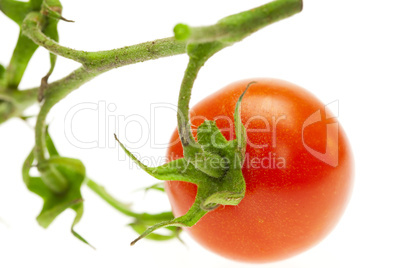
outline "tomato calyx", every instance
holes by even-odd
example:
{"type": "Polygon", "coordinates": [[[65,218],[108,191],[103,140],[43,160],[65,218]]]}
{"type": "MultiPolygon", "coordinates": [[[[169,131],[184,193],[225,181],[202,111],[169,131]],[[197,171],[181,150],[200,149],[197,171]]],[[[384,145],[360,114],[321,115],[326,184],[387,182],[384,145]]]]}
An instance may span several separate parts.
{"type": "Polygon", "coordinates": [[[46,152],[49,156],[49,158],[39,162],[35,155],[35,148],[33,148],[23,164],[22,173],[23,180],[29,191],[33,192],[43,199],[43,206],[41,211],[37,218],[39,225],[46,228],[54,221],[56,217],[64,211],[70,208],[76,213],[75,217],[71,226],[71,233],[80,240],[93,248],[91,244],[75,231],[75,226],[78,224],[82,217],[84,209],[83,198],[81,192],[81,187],[84,183],[86,179],[86,168],[80,160],[61,156],[55,146],[46,127],[45,145],[46,143],[46,152]],[[39,176],[31,176],[31,170],[35,168],[39,172],[39,176]]]}
{"type": "Polygon", "coordinates": [[[193,155],[190,161],[186,155],[182,158],[167,163],[157,167],[149,167],[140,162],[119,140],[115,134],[115,138],[127,155],[142,169],[155,178],[164,181],[182,181],[196,184],[198,188],[196,197],[194,203],[186,214],[168,221],[164,221],[156,224],[150,227],[131,243],[131,245],[160,228],[172,226],[181,227],[190,227],[197,223],[204,215],[222,205],[238,205],[245,195],[245,181],[242,172],[242,167],[244,162],[245,156],[246,141],[247,137],[245,128],[240,119],[241,105],[242,98],[252,83],[250,83],[240,97],[235,108],[234,118],[236,139],[230,141],[226,140],[216,125],[215,121],[205,121],[197,128],[197,142],[195,142],[198,152],[202,152],[196,157],[200,157],[199,165],[195,165],[193,155]],[[211,164],[219,158],[222,161],[213,163],[221,169],[221,176],[217,178],[203,171],[200,166],[206,163],[211,164]]]}

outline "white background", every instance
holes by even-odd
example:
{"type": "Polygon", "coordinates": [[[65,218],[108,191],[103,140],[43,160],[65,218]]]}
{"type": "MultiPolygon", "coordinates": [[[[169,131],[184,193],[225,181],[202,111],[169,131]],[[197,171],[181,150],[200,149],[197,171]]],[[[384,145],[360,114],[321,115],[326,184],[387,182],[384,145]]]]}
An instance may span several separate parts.
{"type": "MultiPolygon", "coordinates": [[[[214,56],[200,73],[194,89],[193,104],[227,84],[240,79],[252,77],[273,77],[290,81],[311,91],[326,104],[339,99],[339,119],[350,139],[354,153],[356,165],[354,192],[345,214],[333,232],[318,245],[304,253],[282,262],[259,265],[255,267],[361,267],[365,266],[402,267],[401,253],[402,247],[402,193],[401,159],[402,139],[401,115],[402,67],[402,21],[400,0],[337,0],[305,0],[304,10],[301,14],[270,26],[214,56]]],[[[74,215],[71,211],[66,211],[45,231],[34,221],[41,208],[42,201],[26,189],[21,179],[21,165],[33,145],[33,126],[15,119],[0,126],[0,258],[0,267],[18,267],[23,264],[32,267],[140,267],[144,265],[172,267],[247,267],[255,265],[234,262],[222,258],[200,247],[187,234],[183,235],[187,248],[176,241],[157,243],[144,240],[134,247],[127,246],[136,235],[126,225],[131,220],[112,209],[84,186],[85,213],[76,230],[96,247],[96,251],[77,240],[68,232],[74,215]]],[[[137,169],[128,167],[130,162],[119,159],[119,153],[113,142],[102,148],[85,149],[74,146],[65,136],[65,116],[72,107],[83,102],[116,104],[116,111],[106,113],[113,118],[136,114],[149,120],[151,103],[176,103],[180,82],[187,60],[186,55],[182,55],[125,67],[103,74],[70,95],[53,109],[49,117],[50,130],[61,153],[66,156],[78,157],[85,163],[89,176],[107,187],[110,192],[126,202],[132,202],[135,211],[169,209],[167,198],[159,193],[142,194],[133,190],[156,181],[137,169]]],[[[61,22],[59,28],[61,44],[77,49],[92,51],[110,49],[172,35],[172,28],[176,23],[184,22],[194,26],[212,24],[221,17],[263,4],[265,0],[197,1],[172,0],[168,1],[71,1],[64,1],[64,17],[77,21],[73,23],[61,22]]],[[[110,141],[114,132],[132,141],[141,140],[141,130],[137,124],[114,126],[110,122],[99,132],[97,111],[88,110],[77,114],[73,121],[72,130],[80,140],[91,141],[103,136],[105,141],[110,141]]],[[[7,65],[19,32],[16,25],[0,13],[0,63],[7,65]]],[[[30,64],[21,84],[21,89],[36,86],[49,67],[48,58],[45,49],[39,49],[30,64]]],[[[156,114],[157,133],[149,138],[161,143],[168,140],[176,123],[174,111],[165,110],[156,114]]],[[[59,57],[52,80],[59,79],[78,67],[77,63],[59,57]]],[[[163,157],[165,149],[153,147],[149,141],[135,150],[142,155],[163,157]]],[[[38,108],[29,110],[33,115],[38,108]]]]}

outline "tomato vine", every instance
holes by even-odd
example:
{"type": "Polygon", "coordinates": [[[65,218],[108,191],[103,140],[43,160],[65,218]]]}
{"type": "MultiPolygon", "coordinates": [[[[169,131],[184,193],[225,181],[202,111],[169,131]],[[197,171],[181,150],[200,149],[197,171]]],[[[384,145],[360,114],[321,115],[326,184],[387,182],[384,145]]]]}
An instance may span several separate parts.
{"type": "MultiPolygon", "coordinates": [[[[239,203],[244,195],[245,188],[240,165],[236,165],[238,158],[241,164],[244,157],[245,143],[244,127],[239,119],[241,97],[234,113],[237,140],[232,141],[220,140],[221,143],[228,143],[227,149],[219,151],[215,148],[208,148],[200,135],[197,143],[191,132],[189,116],[189,104],[192,88],[199,71],[208,59],[221,50],[242,40],[251,34],[268,25],[294,15],[302,10],[302,0],[277,0],[255,8],[223,18],[213,25],[200,27],[194,27],[184,24],[179,24],[174,27],[174,36],[116,49],[104,51],[90,52],[68,48],[58,43],[58,34],[57,26],[60,20],[70,21],[62,17],[62,4],[57,0],[31,0],[27,3],[13,0],[0,0],[0,10],[20,26],[20,34],[10,62],[7,67],[0,66],[0,124],[12,118],[25,118],[25,109],[38,102],[41,110],[36,118],[35,133],[35,146],[24,163],[23,170],[23,178],[29,190],[42,197],[44,201],[43,209],[37,219],[41,226],[46,227],[65,209],[71,208],[77,213],[71,229],[75,236],[87,244],[85,239],[74,231],[74,227],[82,217],[83,212],[82,185],[86,185],[114,208],[133,219],[132,228],[141,235],[134,242],[143,237],[159,240],[176,238],[182,227],[192,226],[204,215],[220,204],[235,205],[239,203]],[[133,212],[113,197],[100,185],[88,178],[84,164],[78,159],[65,157],[59,154],[47,130],[46,116],[54,106],[73,91],[103,73],[118,67],[180,54],[188,53],[189,61],[180,89],[178,120],[178,128],[184,151],[184,158],[175,162],[176,166],[172,168],[172,163],[154,168],[144,166],[130,153],[126,151],[142,168],[155,177],[162,180],[181,180],[195,182],[200,186],[199,194],[192,208],[185,216],[174,218],[171,211],[153,215],[145,213],[140,214],[133,212]],[[48,50],[51,64],[48,72],[42,79],[38,79],[38,87],[22,90],[19,85],[26,68],[33,54],[39,46],[48,50]],[[65,77],[52,83],[47,83],[56,63],[57,55],[82,63],[80,67],[65,77]],[[214,168],[211,162],[220,161],[225,157],[230,159],[230,164],[224,168],[214,168]],[[167,235],[150,234],[161,226],[172,232],[167,235]],[[31,171],[35,167],[39,172],[40,176],[31,176],[31,171]],[[201,165],[196,158],[201,156],[203,160],[201,165]],[[186,164],[186,171],[180,170],[186,164]]],[[[205,122],[203,128],[217,130],[216,125],[212,122],[205,122]]],[[[205,136],[211,135],[207,130],[205,136]]]]}

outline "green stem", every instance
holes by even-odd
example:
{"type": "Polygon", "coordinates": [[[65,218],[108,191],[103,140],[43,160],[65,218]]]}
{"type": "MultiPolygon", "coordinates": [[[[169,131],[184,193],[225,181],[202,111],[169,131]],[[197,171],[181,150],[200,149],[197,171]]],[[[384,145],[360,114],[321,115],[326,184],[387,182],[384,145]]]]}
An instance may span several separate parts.
{"type": "Polygon", "coordinates": [[[43,46],[53,53],[59,55],[81,62],[83,66],[64,78],[48,85],[45,94],[44,92],[45,101],[38,116],[35,130],[36,140],[35,156],[38,162],[45,161],[45,142],[46,118],[48,113],[55,104],[79,87],[96,76],[111,69],[126,65],[153,59],[184,53],[185,51],[185,43],[176,41],[172,38],[161,39],[152,42],[148,42],[124,48],[109,51],[91,52],[78,51],[61,46],[56,42],[45,35],[41,32],[42,15],[37,12],[30,12],[24,21],[22,27],[23,33],[33,40],[37,44],[43,46]]]}
{"type": "Polygon", "coordinates": [[[190,120],[189,113],[189,105],[191,97],[191,94],[194,83],[199,71],[204,64],[205,63],[190,59],[184,76],[182,82],[179,95],[178,104],[178,109],[177,118],[179,133],[181,141],[183,148],[198,148],[196,142],[192,133],[190,120]]]}
{"type": "Polygon", "coordinates": [[[303,7],[303,0],[278,0],[266,4],[256,8],[226,17],[220,20],[214,25],[202,27],[192,27],[182,24],[177,25],[174,30],[176,38],[194,43],[201,43],[214,41],[218,40],[227,43],[232,43],[240,41],[251,34],[268,25],[289,17],[301,11],[303,7]]]}
{"type": "MultiPolygon", "coordinates": [[[[53,106],[74,90],[80,87],[80,86],[94,78],[99,73],[90,73],[82,67],[69,74],[67,77],[50,84],[45,94],[46,98],[41,108],[37,118],[35,129],[35,158],[40,162],[45,160],[46,142],[45,144],[46,123],[46,119],[47,115],[53,106]]],[[[30,89],[33,90],[38,90],[36,89],[30,89]]]]}
{"type": "MultiPolygon", "coordinates": [[[[89,62],[87,67],[80,67],[67,76],[55,82],[48,84],[45,94],[45,98],[55,98],[52,102],[52,106],[73,91],[100,74],[109,70],[123,66],[160,58],[182,54],[186,52],[186,46],[184,42],[177,41],[172,37],[168,38],[160,39],[151,42],[147,42],[123,48],[108,51],[94,52],[84,52],[89,57],[85,60],[89,62]]],[[[39,87],[28,89],[20,92],[30,92],[30,94],[20,93],[27,97],[27,103],[34,104],[37,99],[37,95],[39,91],[39,87]]],[[[42,46],[43,44],[39,42],[41,40],[33,40],[38,44],[42,46]]],[[[13,116],[21,116],[23,111],[17,114],[13,114],[13,116]]],[[[66,50],[60,49],[64,53],[59,55],[65,56],[66,50]]],[[[48,38],[49,42],[57,43],[48,38]]],[[[39,29],[35,28],[36,32],[39,29]]]]}
{"type": "MultiPolygon", "coordinates": [[[[128,49],[124,49],[128,54],[119,61],[116,55],[111,59],[110,54],[108,58],[104,58],[104,62],[100,61],[85,67],[84,66],[79,68],[66,77],[48,85],[45,94],[44,92],[45,101],[42,106],[39,114],[37,120],[35,131],[36,136],[35,141],[36,146],[35,151],[35,156],[39,163],[40,162],[45,160],[45,141],[46,119],[47,115],[53,106],[74,90],[78,88],[98,75],[111,69],[132,63],[141,62],[147,60],[179,54],[184,52],[185,48],[184,43],[173,41],[172,37],[151,42],[143,43],[132,47],[128,49]]],[[[119,53],[123,52],[119,50],[115,50],[119,53]]],[[[39,90],[35,88],[30,90],[39,90]]],[[[104,52],[101,52],[101,57],[104,52]]]]}
{"type": "Polygon", "coordinates": [[[157,214],[140,213],[136,213],[130,210],[127,205],[123,204],[112,196],[106,191],[104,187],[98,184],[94,181],[88,178],[87,177],[86,182],[89,189],[90,189],[106,202],[114,208],[125,215],[132,217],[137,220],[151,225],[157,222],[173,219],[173,214],[170,212],[164,212],[157,214]]]}
{"type": "MultiPolygon", "coordinates": [[[[23,33],[32,39],[36,44],[44,47],[55,54],[81,62],[88,71],[84,77],[88,76],[93,77],[103,72],[126,65],[153,59],[186,53],[186,46],[187,42],[179,41],[172,37],[157,40],[117,49],[97,52],[88,52],[75,50],[62,46],[42,33],[41,28],[41,15],[37,12],[31,12],[24,21],[23,26],[23,33]]],[[[269,24],[290,16],[301,11],[302,7],[302,0],[279,0],[267,4],[260,7],[224,18],[215,25],[204,27],[191,28],[184,25],[177,25],[192,31],[187,37],[189,42],[203,42],[211,40],[218,40],[222,42],[229,39],[236,39],[243,38],[247,35],[269,24]]],[[[78,69],[67,77],[49,85],[50,91],[57,91],[60,84],[69,82],[71,77],[81,69],[78,69]]],[[[0,0],[0,6],[3,11],[8,8],[9,4],[14,4],[19,2],[10,0],[0,0]]],[[[176,38],[180,39],[178,32],[175,28],[176,38]]],[[[66,89],[71,86],[66,85],[64,90],[72,92],[66,89]]],[[[189,141],[192,141],[191,136],[188,135],[189,141]]],[[[75,90],[75,84],[70,87],[75,90]]],[[[188,87],[188,85],[183,84],[182,87],[188,87]]],[[[85,82],[91,80],[85,78],[85,82]]],[[[37,87],[31,90],[38,90],[37,87]]]]}
{"type": "Polygon", "coordinates": [[[196,78],[201,68],[210,57],[225,47],[225,44],[218,42],[209,43],[189,45],[188,48],[188,53],[190,57],[182,82],[179,95],[178,104],[177,120],[180,139],[183,147],[183,152],[184,158],[190,161],[196,168],[210,176],[217,178],[221,178],[225,171],[220,167],[218,167],[212,163],[221,163],[221,156],[205,152],[195,140],[191,128],[191,124],[189,114],[189,105],[191,97],[191,92],[196,78]]]}
{"type": "Polygon", "coordinates": [[[222,168],[214,168],[211,163],[220,162],[220,156],[205,152],[196,143],[191,131],[190,122],[188,113],[192,87],[199,71],[208,58],[231,43],[226,40],[239,41],[247,35],[268,24],[301,11],[301,0],[279,0],[258,8],[225,18],[215,26],[209,26],[214,31],[214,27],[224,27],[228,33],[222,38],[221,34],[212,42],[197,44],[188,44],[182,41],[178,41],[173,38],[167,38],[113,50],[96,52],[87,52],[70,49],[62,46],[42,33],[43,22],[42,15],[37,12],[32,12],[27,15],[22,25],[22,32],[30,38],[35,43],[46,48],[52,53],[81,62],[83,66],[64,78],[48,85],[44,94],[45,100],[38,116],[35,130],[36,140],[35,156],[38,162],[45,161],[45,141],[46,119],[48,113],[54,105],[78,87],[102,73],[117,67],[153,59],[180,54],[186,51],[191,58],[181,86],[178,111],[178,125],[180,137],[184,148],[184,156],[192,162],[196,168],[209,175],[216,178],[222,177],[225,172],[222,168]],[[204,161],[198,161],[197,157],[201,157],[204,161]]]}
{"type": "MultiPolygon", "coordinates": [[[[191,43],[187,45],[187,52],[189,56],[189,62],[182,81],[178,102],[178,110],[177,114],[178,130],[183,148],[183,158],[172,161],[167,164],[157,167],[148,167],[143,164],[126,149],[115,136],[117,140],[128,155],[144,170],[154,177],[160,180],[193,182],[197,185],[197,194],[194,203],[188,212],[184,215],[175,219],[155,224],[146,230],[136,239],[131,243],[133,244],[160,228],[172,226],[181,227],[191,227],[207,213],[221,205],[238,205],[245,196],[246,185],[242,172],[242,167],[245,155],[246,141],[246,132],[240,118],[241,102],[245,93],[252,83],[247,86],[237,102],[234,116],[235,120],[236,140],[228,141],[222,135],[219,139],[219,145],[229,145],[223,149],[208,147],[214,144],[210,140],[212,133],[218,129],[214,121],[205,121],[198,129],[212,128],[212,132],[205,132],[201,131],[197,132],[198,144],[192,133],[189,112],[189,103],[194,82],[201,68],[209,58],[222,49],[242,39],[253,31],[256,27],[252,27],[246,23],[265,24],[260,20],[253,21],[244,20],[246,16],[253,17],[254,13],[260,14],[254,10],[250,11],[232,16],[220,21],[231,26],[225,29],[225,35],[216,35],[206,41],[191,43]],[[243,28],[248,29],[247,34],[240,34],[236,31],[243,28]],[[221,159],[226,159],[226,166],[212,164],[214,163],[223,163],[221,159]]],[[[301,1],[291,0],[279,0],[268,5],[270,11],[264,14],[269,22],[270,12],[274,12],[272,16],[279,19],[276,13],[279,5],[282,9],[290,8],[280,13],[289,16],[301,10],[301,1]],[[291,9],[295,6],[280,5],[287,3],[299,3],[299,8],[291,9]]],[[[185,30],[176,27],[175,32],[186,35],[185,30]]]]}
{"type": "Polygon", "coordinates": [[[32,40],[37,44],[45,48],[51,52],[57,55],[74,60],[83,64],[87,69],[99,71],[103,72],[115,68],[127,65],[163,57],[171,56],[185,53],[186,49],[186,42],[178,41],[173,37],[156,40],[122,48],[104,51],[90,52],[76,50],[62,46],[53,40],[47,37],[41,30],[41,14],[37,12],[31,12],[26,18],[22,26],[23,33],[27,35],[32,40]]]}
{"type": "Polygon", "coordinates": [[[252,33],[265,26],[290,16],[301,11],[302,7],[302,0],[278,0],[256,8],[227,17],[221,20],[215,25],[204,27],[191,28],[185,25],[180,24],[175,27],[176,38],[181,39],[186,39],[190,43],[187,48],[187,52],[190,58],[182,83],[178,103],[178,110],[177,117],[179,134],[183,147],[183,152],[184,158],[188,160],[198,169],[212,177],[220,178],[226,170],[219,168],[215,168],[210,163],[219,162],[221,158],[217,155],[208,154],[196,143],[191,130],[191,124],[189,116],[189,104],[191,96],[191,91],[198,73],[201,68],[209,58],[217,52],[235,42],[240,41],[252,33]]]}
{"type": "MultiPolygon", "coordinates": [[[[76,89],[97,75],[99,73],[89,73],[85,68],[81,67],[66,77],[49,85],[49,89],[45,92],[46,98],[41,108],[36,121],[35,132],[35,148],[34,153],[38,163],[38,168],[41,166],[40,163],[46,161],[46,118],[52,107],[72,91],[76,89]]],[[[57,189],[57,192],[64,192],[68,186],[66,179],[62,176],[58,176],[52,181],[49,180],[43,181],[48,185],[50,189],[57,189]]],[[[40,172],[45,171],[39,169],[40,172]]]]}

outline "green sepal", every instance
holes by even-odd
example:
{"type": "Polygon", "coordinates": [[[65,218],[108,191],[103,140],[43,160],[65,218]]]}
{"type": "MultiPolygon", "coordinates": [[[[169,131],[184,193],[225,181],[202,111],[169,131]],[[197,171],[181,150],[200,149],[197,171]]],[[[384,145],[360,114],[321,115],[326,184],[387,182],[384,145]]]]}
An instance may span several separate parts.
{"type": "Polygon", "coordinates": [[[56,193],[61,195],[68,191],[70,186],[69,177],[72,176],[77,176],[85,178],[85,168],[81,161],[77,159],[70,158],[58,156],[53,156],[37,164],[37,167],[41,174],[42,179],[51,190],[56,193]],[[71,175],[71,171],[74,171],[71,175]],[[53,181],[54,187],[52,184],[53,181]]]}
{"type": "Polygon", "coordinates": [[[29,2],[31,6],[32,9],[36,11],[39,11],[41,8],[44,0],[30,0],[29,2]]]}
{"type": "Polygon", "coordinates": [[[244,90],[236,104],[234,116],[234,120],[236,139],[236,144],[238,157],[240,157],[241,162],[241,166],[243,164],[244,160],[247,142],[247,133],[245,128],[241,121],[241,103],[244,96],[251,85],[256,83],[254,80],[247,85],[245,90],[244,90]]]}
{"type": "MultiPolygon", "coordinates": [[[[98,184],[91,179],[87,178],[86,185],[105,201],[110,205],[125,215],[133,218],[135,222],[129,224],[134,231],[139,232],[139,230],[147,229],[148,227],[153,225],[159,222],[164,221],[170,220],[174,218],[172,212],[163,212],[155,214],[143,213],[137,213],[130,210],[130,204],[125,204],[118,200],[108,193],[104,187],[98,184]]],[[[156,236],[146,237],[155,240],[164,240],[176,238],[180,239],[179,235],[180,231],[179,228],[173,227],[167,227],[169,235],[156,234],[156,236]]]]}
{"type": "Polygon", "coordinates": [[[10,0],[0,0],[0,10],[8,17],[19,25],[21,25],[27,13],[31,11],[31,7],[29,3],[20,1],[10,0]]]}
{"type": "Polygon", "coordinates": [[[245,195],[246,186],[242,171],[242,166],[245,158],[246,136],[246,132],[240,118],[241,102],[244,95],[251,84],[249,84],[239,99],[237,103],[234,116],[235,120],[236,136],[237,140],[227,141],[217,127],[215,121],[206,121],[199,126],[197,134],[198,145],[203,149],[204,155],[211,154],[219,155],[223,159],[227,159],[226,165],[220,167],[225,171],[223,176],[219,178],[212,177],[198,169],[193,163],[184,158],[178,159],[157,167],[149,167],[140,162],[118,139],[115,135],[117,141],[128,156],[140,167],[149,174],[157,179],[167,181],[182,181],[196,184],[198,188],[196,197],[194,203],[186,214],[180,217],[159,222],[144,230],[144,226],[140,223],[136,224],[137,231],[143,231],[141,235],[131,243],[132,245],[141,239],[150,235],[159,228],[178,227],[190,227],[197,223],[204,215],[222,205],[238,205],[245,195]]]}
{"type": "MultiPolygon", "coordinates": [[[[179,227],[169,226],[164,229],[170,230],[168,234],[164,234],[152,233],[145,237],[147,239],[157,241],[165,241],[173,239],[178,238],[182,230],[183,229],[179,227]]],[[[149,227],[148,225],[140,224],[142,223],[135,222],[135,223],[128,224],[134,231],[140,235],[146,231],[149,227]]]]}
{"type": "Polygon", "coordinates": [[[155,167],[149,167],[140,162],[118,139],[115,134],[115,138],[120,146],[125,152],[139,167],[145,171],[150,175],[159,180],[168,181],[182,181],[196,183],[209,179],[209,176],[195,168],[192,164],[183,158],[172,161],[165,164],[161,166],[155,167]]]}
{"type": "Polygon", "coordinates": [[[45,0],[42,4],[41,13],[50,18],[57,20],[63,20],[69,22],[75,22],[67,19],[62,16],[62,10],[63,8],[61,2],[58,0],[45,0]]]}
{"type": "Polygon", "coordinates": [[[7,87],[10,88],[16,89],[21,81],[22,78],[28,64],[34,53],[39,46],[26,36],[20,32],[20,34],[10,62],[7,68],[6,77],[7,87]]]}
{"type": "Polygon", "coordinates": [[[81,202],[77,204],[72,206],[71,208],[76,212],[76,217],[75,217],[70,230],[73,235],[82,242],[95,249],[95,247],[90,244],[87,240],[78,233],[75,231],[74,227],[78,224],[82,217],[84,210],[83,202],[81,202]]]}
{"type": "Polygon", "coordinates": [[[67,209],[70,208],[76,212],[76,214],[71,227],[71,231],[74,236],[83,242],[91,246],[83,237],[76,232],[74,228],[81,218],[83,214],[83,199],[81,193],[81,187],[85,178],[85,168],[80,160],[58,156],[58,153],[49,135],[47,133],[47,142],[50,158],[44,162],[39,164],[41,168],[47,170],[38,177],[30,176],[30,171],[33,166],[35,159],[33,149],[23,164],[22,173],[23,180],[29,190],[42,198],[44,202],[42,209],[37,218],[37,222],[44,228],[47,228],[54,220],[57,216],[67,209]],[[45,181],[51,179],[54,174],[61,176],[67,181],[68,185],[67,189],[62,193],[57,193],[46,184],[45,181]]]}
{"type": "Polygon", "coordinates": [[[146,193],[151,190],[153,190],[161,192],[165,192],[164,183],[156,183],[154,184],[146,187],[140,188],[135,190],[135,192],[144,191],[144,193],[146,193]]]}
{"type": "Polygon", "coordinates": [[[202,149],[211,153],[215,154],[222,155],[226,154],[229,143],[223,135],[217,126],[215,121],[205,120],[197,129],[197,142],[201,145],[202,149]]]}
{"type": "MultiPolygon", "coordinates": [[[[129,224],[132,229],[140,235],[146,231],[149,227],[154,225],[162,221],[169,221],[175,218],[171,212],[163,212],[158,214],[151,214],[145,213],[136,215],[134,222],[129,224]]],[[[153,233],[146,237],[146,239],[154,240],[159,241],[164,241],[176,238],[180,240],[179,236],[182,230],[180,227],[170,226],[164,228],[167,230],[168,234],[153,233]]]]}

